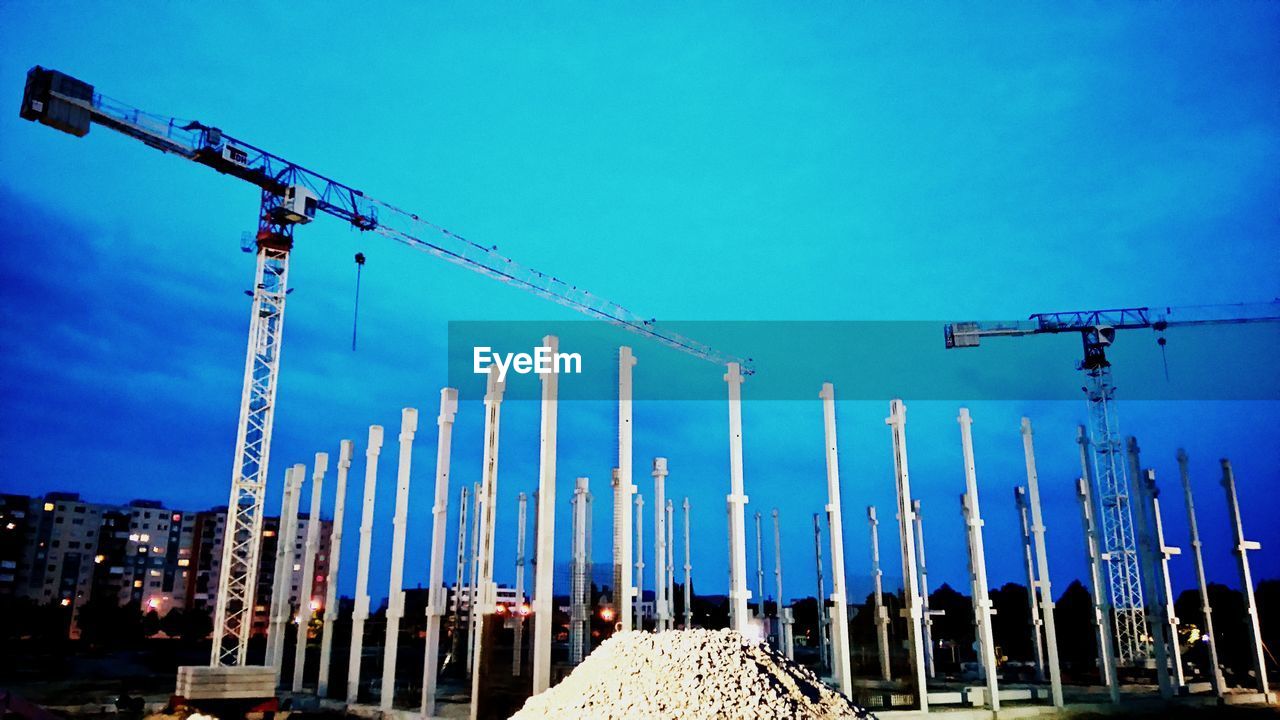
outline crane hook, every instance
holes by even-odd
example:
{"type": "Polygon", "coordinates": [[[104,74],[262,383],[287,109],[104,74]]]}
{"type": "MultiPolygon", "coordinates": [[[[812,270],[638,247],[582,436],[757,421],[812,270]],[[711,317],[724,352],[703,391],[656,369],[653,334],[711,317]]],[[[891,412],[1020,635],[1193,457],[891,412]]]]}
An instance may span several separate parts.
{"type": "Polygon", "coordinates": [[[365,263],[365,257],[363,253],[357,252],[354,257],[357,271],[353,322],[352,345],[352,351],[356,351],[357,340],[358,320],[359,306],[360,284],[362,267],[365,263]]]}

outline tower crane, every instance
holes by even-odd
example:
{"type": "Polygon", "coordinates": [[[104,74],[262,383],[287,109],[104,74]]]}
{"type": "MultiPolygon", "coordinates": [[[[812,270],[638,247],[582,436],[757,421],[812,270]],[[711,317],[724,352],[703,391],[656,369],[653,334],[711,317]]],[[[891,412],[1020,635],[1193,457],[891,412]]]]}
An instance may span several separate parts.
{"type": "Polygon", "coordinates": [[[231,489],[214,620],[211,665],[244,665],[251,628],[262,514],[275,406],[289,262],[295,228],[324,215],[334,217],[361,231],[376,233],[694,356],[723,365],[738,361],[749,375],[750,360],[728,356],[554,276],[528,268],[428,220],[371,197],[353,187],[307,169],[209,125],[148,113],[99,94],[92,85],[55,70],[35,66],[28,71],[20,116],[82,138],[96,124],[124,134],[152,148],[201,164],[260,188],[255,277],[231,489]]]}
{"type": "Polygon", "coordinates": [[[1115,413],[1115,389],[1106,349],[1115,341],[1118,330],[1150,329],[1158,333],[1157,342],[1163,350],[1166,340],[1161,333],[1171,327],[1280,321],[1280,299],[1272,302],[1156,309],[1145,307],[1032,314],[1026,321],[1002,322],[960,322],[944,326],[945,344],[947,349],[977,347],[982,338],[1023,336],[1044,334],[1079,333],[1083,343],[1083,358],[1078,367],[1087,377],[1086,394],[1090,429],[1079,441],[1090,446],[1091,468],[1085,468],[1095,482],[1102,541],[1107,556],[1108,582],[1115,618],[1117,663],[1130,664],[1146,659],[1147,630],[1123,448],[1115,413]]]}

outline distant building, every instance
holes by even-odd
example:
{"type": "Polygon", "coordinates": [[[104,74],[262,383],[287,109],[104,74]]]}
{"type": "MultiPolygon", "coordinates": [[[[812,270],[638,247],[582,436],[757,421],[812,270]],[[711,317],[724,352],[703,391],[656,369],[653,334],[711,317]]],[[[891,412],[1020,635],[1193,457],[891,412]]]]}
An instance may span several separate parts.
{"type": "MultiPolygon", "coordinates": [[[[187,606],[212,612],[215,608],[221,567],[226,520],[226,510],[217,508],[192,514],[190,565],[194,568],[188,579],[187,606]]],[[[263,537],[259,548],[258,571],[251,633],[266,634],[269,623],[270,600],[274,584],[276,552],[279,533],[279,517],[264,517],[263,522],[263,537]]],[[[321,519],[315,563],[311,602],[315,608],[321,609],[326,598],[332,521],[321,519]]],[[[301,589],[306,537],[311,522],[308,514],[300,514],[291,564],[292,575],[289,587],[291,607],[300,609],[299,594],[301,589]]]]}
{"type": "Polygon", "coordinates": [[[29,563],[26,552],[25,541],[27,536],[31,507],[31,498],[23,495],[0,494],[0,596],[13,596],[20,595],[18,584],[20,575],[20,568],[29,563]]]}
{"type": "MultiPolygon", "coordinates": [[[[155,611],[162,616],[175,607],[215,611],[226,523],[226,509],[191,512],[166,508],[160,501],[139,499],[122,506],[86,502],[76,493],[55,492],[39,497],[9,494],[0,495],[0,595],[26,597],[43,604],[56,602],[72,608],[71,637],[78,637],[77,612],[91,598],[114,598],[119,604],[138,603],[143,612],[155,611]]],[[[252,632],[265,634],[274,575],[279,518],[265,518],[252,632]]],[[[319,610],[326,596],[332,521],[321,520],[311,604],[319,610]]],[[[312,520],[304,514],[299,517],[297,537],[291,559],[290,602],[298,609],[307,530],[312,520]]]]}

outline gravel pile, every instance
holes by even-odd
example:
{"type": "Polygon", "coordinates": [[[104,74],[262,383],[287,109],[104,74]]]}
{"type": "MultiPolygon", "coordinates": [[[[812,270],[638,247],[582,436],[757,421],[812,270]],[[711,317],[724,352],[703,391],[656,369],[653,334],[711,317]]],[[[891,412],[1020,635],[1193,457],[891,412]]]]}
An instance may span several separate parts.
{"type": "Polygon", "coordinates": [[[512,720],[604,718],[725,718],[761,720],[808,718],[816,720],[838,720],[874,717],[825,685],[811,672],[769,648],[728,630],[694,630],[653,633],[629,632],[617,634],[600,645],[561,683],[528,701],[512,720]]]}

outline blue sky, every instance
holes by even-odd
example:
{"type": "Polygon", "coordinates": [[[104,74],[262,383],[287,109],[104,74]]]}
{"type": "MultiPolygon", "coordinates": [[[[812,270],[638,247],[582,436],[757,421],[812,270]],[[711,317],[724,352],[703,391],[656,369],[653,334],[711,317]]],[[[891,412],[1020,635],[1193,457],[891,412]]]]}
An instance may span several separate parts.
{"type": "MultiPolygon", "coordinates": [[[[1018,317],[1045,310],[1265,300],[1280,296],[1275,202],[1280,186],[1280,6],[1263,3],[1155,5],[815,5],[489,6],[287,7],[6,3],[0,11],[0,92],[16,111],[26,68],[39,63],[83,78],[108,95],[157,113],[200,119],[652,317],[676,320],[920,320],[1018,317]]],[[[238,245],[257,218],[255,189],[99,128],[80,141],[0,112],[0,205],[5,211],[0,320],[3,488],[22,493],[66,488],[105,502],[152,496],[193,510],[226,502],[253,261],[238,245]]],[[[324,219],[297,233],[268,505],[275,513],[283,469],[381,422],[394,438],[401,406],[420,407],[407,579],[426,580],[436,414],[448,320],[571,320],[567,310],[324,219]],[[366,253],[359,352],[349,350],[355,250],[366,253]]],[[[1137,434],[1165,489],[1170,542],[1186,546],[1173,451],[1191,452],[1211,578],[1234,584],[1216,458],[1234,459],[1251,537],[1263,542],[1254,575],[1277,577],[1280,530],[1265,521],[1279,474],[1280,402],[1131,402],[1120,405],[1121,432],[1137,434]]],[[[1084,420],[1083,402],[972,403],[993,583],[1020,579],[1011,486],[1023,481],[1018,417],[1034,417],[1055,586],[1083,575],[1083,550],[1070,480],[1078,473],[1073,427],[1084,420]]],[[[749,510],[782,510],[788,595],[813,593],[810,516],[825,500],[818,387],[811,402],[749,403],[744,412],[749,510]]],[[[671,458],[670,495],[691,495],[698,529],[693,562],[698,589],[723,590],[727,435],[723,403],[687,403],[637,407],[635,473],[645,494],[649,458],[671,458]]],[[[966,582],[957,495],[963,489],[954,402],[911,402],[908,430],[913,485],[924,506],[931,581],[966,582]]],[[[884,547],[893,548],[888,387],[882,400],[840,405],[848,573],[856,596],[869,590],[864,505],[880,506],[884,547]]],[[[587,474],[596,490],[596,561],[607,562],[608,473],[615,460],[611,404],[586,402],[561,408],[558,546],[567,553],[570,478],[587,474]]],[[[500,475],[499,579],[510,579],[515,493],[537,483],[537,404],[511,401],[504,409],[500,475]]],[[[464,396],[454,443],[454,483],[480,476],[480,380],[464,396]]],[[[394,462],[386,448],[378,517],[391,518],[394,462]]],[[[1075,355],[1030,371],[1069,377],[1075,355]]],[[[1176,586],[1193,583],[1188,556],[1174,560],[1176,586]]],[[[390,523],[379,525],[376,553],[389,555],[390,523]]],[[[374,570],[374,592],[387,582],[385,558],[374,570]]]]}

